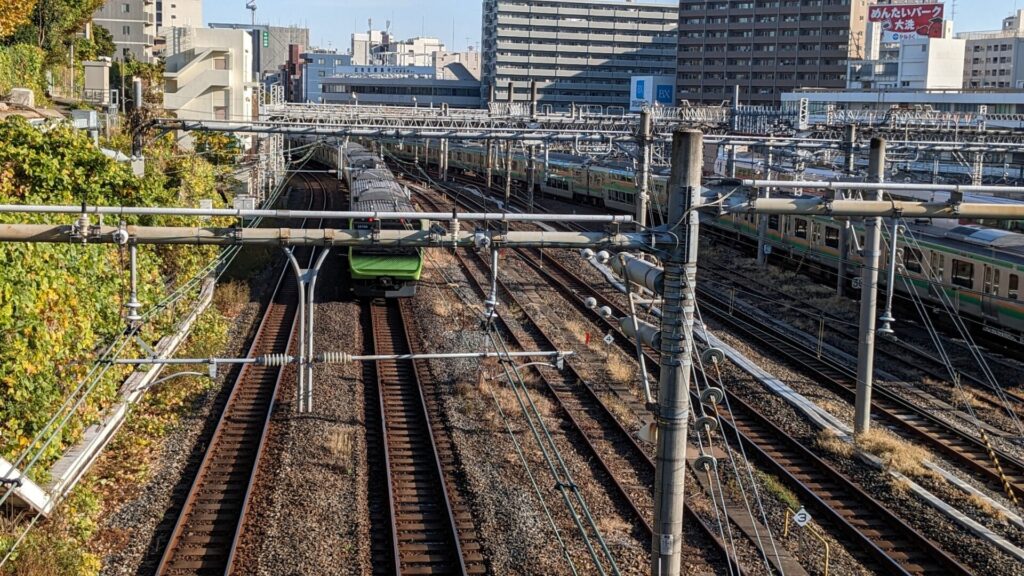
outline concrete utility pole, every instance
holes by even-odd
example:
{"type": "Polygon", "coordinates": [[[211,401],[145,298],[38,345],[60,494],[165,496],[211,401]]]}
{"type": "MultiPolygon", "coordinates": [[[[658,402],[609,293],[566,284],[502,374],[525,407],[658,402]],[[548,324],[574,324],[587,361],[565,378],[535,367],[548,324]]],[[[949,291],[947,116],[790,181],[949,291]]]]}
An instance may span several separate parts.
{"type": "MultiPolygon", "coordinates": [[[[850,223],[845,220],[839,222],[839,240],[837,270],[837,283],[836,288],[838,297],[844,297],[846,293],[846,281],[848,273],[847,262],[849,255],[850,223]]],[[[857,135],[856,125],[851,124],[846,126],[844,168],[847,176],[852,176],[856,169],[855,147],[857,135]]],[[[844,199],[846,193],[842,191],[836,191],[834,199],[844,199]]]]}
{"type": "MultiPolygon", "coordinates": [[[[855,403],[855,434],[863,434],[870,430],[871,397],[872,393],[874,353],[876,330],[876,314],[879,274],[882,217],[869,217],[864,220],[865,236],[863,262],[864,262],[861,301],[861,310],[858,354],[857,385],[855,403]]],[[[886,148],[886,140],[874,137],[871,142],[868,175],[869,181],[879,183],[884,181],[886,148]]],[[[882,191],[875,191],[872,200],[881,201],[882,191]]]]}
{"type": "Polygon", "coordinates": [[[530,105],[530,113],[532,121],[536,121],[538,116],[539,96],[537,81],[535,80],[531,80],[530,89],[531,94],[530,105]]]}
{"type": "Polygon", "coordinates": [[[494,148],[492,139],[487,139],[486,148],[487,163],[486,166],[486,178],[487,188],[490,189],[493,183],[494,159],[494,148]]]}
{"type": "Polygon", "coordinates": [[[439,151],[438,174],[438,178],[443,182],[447,180],[448,156],[448,139],[444,138],[440,140],[439,151]]]}
{"type": "Polygon", "coordinates": [[[510,200],[511,196],[512,180],[513,147],[513,142],[509,140],[506,144],[506,154],[505,177],[505,192],[504,196],[505,206],[505,211],[509,210],[510,200]]]}
{"type": "Polygon", "coordinates": [[[645,228],[647,224],[647,217],[649,198],[650,170],[652,159],[651,143],[653,130],[653,120],[650,110],[645,108],[641,112],[640,132],[638,140],[640,160],[640,166],[635,218],[638,230],[645,228]]]}
{"type": "Polygon", "coordinates": [[[657,576],[680,576],[681,567],[682,531],[687,439],[689,412],[689,390],[693,343],[692,337],[696,294],[695,290],[699,221],[697,209],[701,201],[702,135],[700,131],[686,130],[675,133],[673,138],[672,169],[668,187],[668,220],[679,240],[671,247],[664,263],[663,314],[661,338],[660,377],[658,396],[655,496],[652,547],[652,575],[657,576]]]}
{"type": "MultiPolygon", "coordinates": [[[[758,245],[756,258],[758,266],[765,266],[767,263],[767,247],[768,215],[762,214],[757,216],[758,228],[758,245]]],[[[768,180],[771,180],[773,175],[772,164],[774,160],[773,147],[769,146],[767,150],[766,161],[766,175],[768,180]]],[[[770,198],[771,189],[766,187],[760,191],[759,197],[767,199],[770,198]]]]}
{"type": "Polygon", "coordinates": [[[727,175],[731,178],[736,178],[736,145],[732,145],[728,147],[727,158],[727,175]]]}

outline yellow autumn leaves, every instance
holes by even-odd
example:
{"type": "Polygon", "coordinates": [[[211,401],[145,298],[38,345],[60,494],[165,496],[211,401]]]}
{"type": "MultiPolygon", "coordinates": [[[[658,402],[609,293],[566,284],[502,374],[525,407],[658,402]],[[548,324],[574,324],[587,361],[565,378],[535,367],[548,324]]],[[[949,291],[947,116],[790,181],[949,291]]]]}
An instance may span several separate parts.
{"type": "Polygon", "coordinates": [[[9,36],[21,25],[28,21],[31,16],[36,4],[36,0],[2,0],[0,3],[0,39],[9,36]]]}

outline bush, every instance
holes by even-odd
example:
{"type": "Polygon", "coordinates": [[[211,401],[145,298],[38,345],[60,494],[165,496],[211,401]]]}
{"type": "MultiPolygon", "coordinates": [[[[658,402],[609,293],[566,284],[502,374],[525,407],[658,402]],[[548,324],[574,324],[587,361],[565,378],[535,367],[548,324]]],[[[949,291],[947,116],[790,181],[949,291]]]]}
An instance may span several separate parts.
{"type": "MultiPolygon", "coordinates": [[[[121,307],[127,295],[126,253],[114,247],[34,244],[0,244],[0,454],[9,458],[21,453],[88,371],[90,363],[124,326],[121,307]]],[[[127,205],[194,205],[200,197],[214,197],[210,165],[198,157],[181,159],[165,152],[166,164],[155,154],[145,179],[136,178],[126,165],[113,162],[96,149],[85,135],[65,126],[41,132],[17,117],[0,124],[0,203],[77,204],[86,198],[90,204],[127,205]],[[164,168],[178,173],[174,181],[163,176],[164,168]]],[[[144,306],[156,303],[181,281],[193,277],[217,252],[213,249],[141,247],[139,251],[140,298],[144,306]]],[[[114,397],[127,369],[111,369],[65,433],[49,448],[39,468],[44,468],[114,397]]],[[[148,330],[144,337],[153,340],[176,319],[169,315],[148,330]]],[[[0,222],[47,222],[48,216],[5,215],[0,222]]],[[[161,222],[170,225],[196,225],[198,220],[181,218],[161,222]]],[[[53,223],[69,224],[68,217],[48,218],[53,223]]],[[[151,218],[131,219],[129,223],[153,223],[151,218]]]]}
{"type": "Polygon", "coordinates": [[[37,47],[26,44],[16,44],[11,46],[0,46],[0,96],[5,96],[14,88],[22,87],[32,89],[35,95],[37,103],[46,101],[46,83],[44,67],[46,53],[37,47]]]}

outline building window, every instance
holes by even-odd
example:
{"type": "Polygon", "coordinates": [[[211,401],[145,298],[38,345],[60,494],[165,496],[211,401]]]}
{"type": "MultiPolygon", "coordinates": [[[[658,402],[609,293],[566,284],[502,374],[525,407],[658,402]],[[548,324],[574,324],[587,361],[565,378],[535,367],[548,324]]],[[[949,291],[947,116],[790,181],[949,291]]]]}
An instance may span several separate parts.
{"type": "Polygon", "coordinates": [[[131,26],[127,25],[123,25],[125,26],[122,26],[122,34],[126,36],[130,35],[131,33],[131,26]]]}
{"type": "Polygon", "coordinates": [[[125,14],[131,13],[130,12],[130,4],[126,3],[123,3],[121,7],[121,12],[125,14]]]}
{"type": "Polygon", "coordinates": [[[226,106],[215,106],[213,109],[214,119],[219,120],[228,120],[228,110],[226,106]]]}
{"type": "Polygon", "coordinates": [[[228,70],[227,61],[227,57],[218,57],[213,60],[213,68],[216,70],[228,70]]]}

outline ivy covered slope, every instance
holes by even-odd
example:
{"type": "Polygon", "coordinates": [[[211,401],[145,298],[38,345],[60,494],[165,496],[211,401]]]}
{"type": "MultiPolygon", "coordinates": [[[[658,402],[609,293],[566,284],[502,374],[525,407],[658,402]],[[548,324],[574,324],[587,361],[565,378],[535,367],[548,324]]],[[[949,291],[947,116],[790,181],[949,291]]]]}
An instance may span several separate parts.
{"type": "MultiPolygon", "coordinates": [[[[21,453],[91,369],[90,365],[124,328],[122,317],[128,286],[127,253],[112,245],[0,244],[0,455],[10,459],[21,453]]],[[[216,207],[225,204],[217,194],[215,168],[199,157],[177,153],[168,145],[157,144],[148,151],[146,177],[136,179],[129,167],[106,158],[84,134],[65,126],[39,131],[18,118],[0,124],[0,204],[90,204],[143,206],[164,205],[197,206],[200,198],[213,199],[216,207]]],[[[217,254],[213,248],[139,247],[140,295],[144,312],[181,283],[197,274],[217,254]]],[[[111,370],[73,419],[73,424],[46,451],[43,470],[114,398],[127,370],[111,370]]],[[[170,310],[146,326],[142,336],[152,343],[174,323],[175,313],[170,310]]],[[[70,224],[74,217],[0,215],[0,222],[28,222],[70,224]]],[[[195,220],[163,218],[159,225],[195,225],[195,220]]],[[[154,224],[152,219],[129,221],[129,224],[154,224]]]]}

